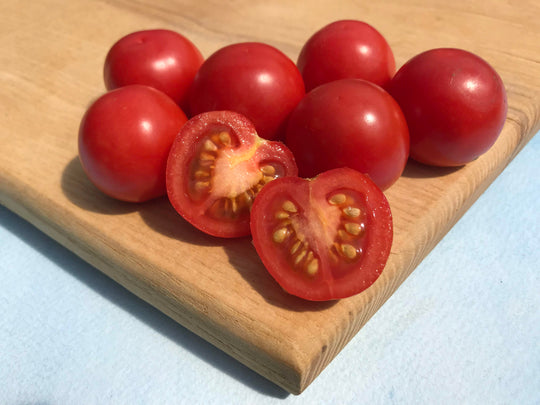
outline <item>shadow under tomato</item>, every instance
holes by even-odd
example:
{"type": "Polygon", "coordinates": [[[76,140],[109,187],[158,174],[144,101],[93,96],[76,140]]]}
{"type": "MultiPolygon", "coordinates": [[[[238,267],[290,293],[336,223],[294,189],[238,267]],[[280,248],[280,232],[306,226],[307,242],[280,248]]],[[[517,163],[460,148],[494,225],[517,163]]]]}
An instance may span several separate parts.
{"type": "Polygon", "coordinates": [[[92,182],[88,179],[77,156],[75,156],[66,166],[62,172],[61,183],[61,187],[64,194],[73,204],[85,210],[102,214],[115,215],[123,214],[133,212],[139,209],[142,204],[123,202],[112,198],[106,195],[96,188],[92,182]]]}
{"type": "Polygon", "coordinates": [[[442,177],[454,173],[464,166],[450,167],[442,167],[432,166],[420,163],[413,160],[409,159],[402,175],[403,177],[414,178],[429,178],[442,177]]]}
{"type": "Polygon", "coordinates": [[[250,285],[270,305],[290,310],[296,312],[310,312],[323,310],[329,308],[337,303],[337,301],[331,301],[317,302],[305,300],[287,293],[273,278],[264,266],[251,242],[251,237],[223,241],[223,246],[228,256],[229,262],[250,285]]]}

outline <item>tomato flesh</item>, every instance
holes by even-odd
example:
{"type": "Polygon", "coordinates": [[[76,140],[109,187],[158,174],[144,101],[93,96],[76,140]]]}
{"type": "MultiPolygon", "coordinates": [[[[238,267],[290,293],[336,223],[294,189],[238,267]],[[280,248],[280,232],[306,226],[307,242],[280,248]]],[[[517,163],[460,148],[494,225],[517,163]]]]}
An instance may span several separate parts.
{"type": "Polygon", "coordinates": [[[281,143],[262,139],[258,136],[252,123],[243,115],[229,111],[216,111],[197,115],[188,121],[173,143],[167,165],[167,192],[173,206],[186,220],[199,229],[211,235],[222,237],[236,237],[249,235],[250,210],[254,199],[263,186],[281,176],[297,176],[297,169],[291,152],[281,143]]]}
{"type": "Polygon", "coordinates": [[[349,297],[366,289],[380,276],[389,255],[393,236],[392,218],[389,205],[382,191],[366,176],[352,169],[342,168],[325,172],[311,180],[294,177],[285,177],[268,184],[257,197],[251,211],[251,228],[254,245],[265,267],[281,286],[289,293],[308,300],[319,301],[349,297]]]}

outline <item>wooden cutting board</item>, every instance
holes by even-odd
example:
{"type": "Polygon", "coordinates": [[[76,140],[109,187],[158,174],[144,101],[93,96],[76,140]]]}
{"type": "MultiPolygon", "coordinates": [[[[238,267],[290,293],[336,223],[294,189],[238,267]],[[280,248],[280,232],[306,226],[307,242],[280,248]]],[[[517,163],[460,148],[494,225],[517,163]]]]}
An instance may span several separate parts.
{"type": "Polygon", "coordinates": [[[2,1],[0,10],[0,202],[29,221],[143,299],[264,376],[293,393],[302,392],[386,300],[540,127],[540,3],[536,1],[405,1],[367,2],[334,0],[311,2],[248,0],[225,2],[215,0],[189,1],[154,0],[78,1],[45,0],[28,2],[2,1]],[[104,91],[101,73],[105,54],[114,41],[132,31],[151,28],[167,28],[179,31],[193,40],[206,57],[223,45],[244,41],[262,41],[276,46],[295,60],[304,41],[317,29],[330,22],[342,18],[364,19],[382,32],[394,50],[398,66],[417,53],[435,47],[460,47],[479,54],[494,66],[507,86],[509,109],[508,118],[500,138],[491,151],[473,163],[459,169],[433,169],[410,163],[401,179],[386,192],[395,218],[395,239],[389,263],[379,280],[362,294],[333,303],[309,303],[285,294],[264,270],[248,238],[223,241],[200,233],[177,216],[165,197],[142,205],[116,202],[100,194],[86,178],[77,159],[77,131],[82,114],[90,102],[104,91]]]}

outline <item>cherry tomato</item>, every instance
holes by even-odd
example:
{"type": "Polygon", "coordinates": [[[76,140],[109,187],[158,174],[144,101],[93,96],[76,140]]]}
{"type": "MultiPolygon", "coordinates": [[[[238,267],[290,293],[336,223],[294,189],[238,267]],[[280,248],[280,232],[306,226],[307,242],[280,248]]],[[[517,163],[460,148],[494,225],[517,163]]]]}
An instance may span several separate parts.
{"type": "Polygon", "coordinates": [[[327,82],[348,78],[357,78],[367,80],[384,87],[395,73],[395,61],[393,53],[385,38],[372,26],[364,22],[353,20],[342,20],[331,23],[319,30],[305,43],[298,57],[297,65],[303,77],[307,91],[327,82]]]}
{"type": "Polygon", "coordinates": [[[218,111],[200,114],[190,119],[177,137],[171,149],[167,166],[167,189],[169,198],[173,206],[182,217],[199,229],[211,235],[221,237],[237,237],[250,235],[249,221],[251,208],[254,198],[263,187],[280,176],[297,176],[297,170],[292,153],[280,142],[264,140],[258,136],[252,123],[243,115],[229,111],[218,111]]]}
{"type": "Polygon", "coordinates": [[[487,151],[495,142],[499,135],[506,119],[507,107],[506,91],[499,75],[487,62],[470,52],[458,49],[444,48],[429,50],[414,57],[401,67],[389,85],[388,90],[401,106],[410,130],[411,157],[422,163],[439,166],[458,166],[468,163],[487,151]]]}
{"type": "Polygon", "coordinates": [[[305,92],[302,78],[295,64],[284,54],[272,46],[260,43],[240,43],[224,47],[213,54],[205,61],[196,75],[189,101],[189,107],[192,114],[218,110],[231,110],[242,114],[252,121],[259,135],[265,139],[274,140],[281,139],[286,121],[290,113],[302,98],[305,92]]]}
{"type": "Polygon", "coordinates": [[[134,32],[120,39],[112,46],[107,55],[104,66],[104,81],[108,90],[132,84],[141,84],[154,87],[168,95],[177,103],[185,108],[187,104],[187,93],[197,71],[203,61],[203,57],[200,52],[191,41],[177,32],[161,29],[134,32]]]}
{"type": "Polygon", "coordinates": [[[401,175],[407,162],[409,147],[409,136],[405,119],[397,103],[385,90],[374,84],[361,79],[344,79],[319,86],[307,94],[291,115],[286,134],[286,143],[294,154],[301,177],[312,177],[326,170],[342,167],[350,167],[368,175],[382,190],[391,186],[401,175]]]}
{"type": "Polygon", "coordinates": [[[305,299],[316,301],[344,298],[359,293],[367,288],[379,277],[385,266],[390,252],[393,236],[393,225],[390,207],[382,191],[367,177],[352,169],[342,168],[324,172],[312,180],[295,177],[284,177],[266,185],[255,199],[251,215],[251,228],[254,246],[267,270],[287,292],[305,299]]]}
{"type": "Polygon", "coordinates": [[[80,125],[78,143],[80,160],[83,168],[91,181],[106,194],[114,198],[131,202],[142,202],[165,194],[165,169],[169,151],[175,137],[187,119],[182,110],[165,94],[151,87],[139,85],[132,85],[110,91],[96,100],[86,112],[80,125]]]}

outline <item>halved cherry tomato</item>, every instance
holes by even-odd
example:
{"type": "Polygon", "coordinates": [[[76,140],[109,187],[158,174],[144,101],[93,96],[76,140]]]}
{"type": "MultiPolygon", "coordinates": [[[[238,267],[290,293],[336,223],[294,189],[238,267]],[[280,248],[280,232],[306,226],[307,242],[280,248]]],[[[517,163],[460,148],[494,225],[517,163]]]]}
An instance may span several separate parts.
{"type": "Polygon", "coordinates": [[[254,245],[264,265],[277,282],[289,293],[308,300],[318,301],[345,298],[361,292],[373,284],[383,271],[389,255],[393,237],[393,225],[390,207],[382,191],[366,176],[352,169],[341,168],[324,172],[312,180],[290,177],[278,179],[265,186],[256,198],[251,211],[251,228],[254,245]]]}
{"type": "Polygon", "coordinates": [[[199,229],[213,236],[226,237],[237,237],[250,235],[250,211],[254,198],[264,185],[282,176],[297,176],[297,168],[292,154],[285,145],[279,142],[264,140],[258,136],[252,123],[243,115],[229,111],[216,111],[197,115],[188,121],[173,143],[168,160],[166,179],[168,196],[173,206],[182,217],[199,229]]]}

